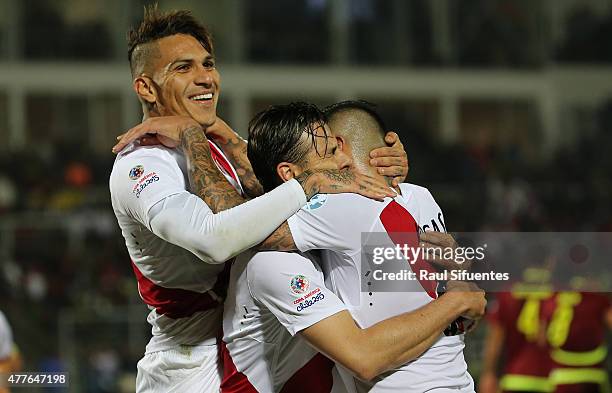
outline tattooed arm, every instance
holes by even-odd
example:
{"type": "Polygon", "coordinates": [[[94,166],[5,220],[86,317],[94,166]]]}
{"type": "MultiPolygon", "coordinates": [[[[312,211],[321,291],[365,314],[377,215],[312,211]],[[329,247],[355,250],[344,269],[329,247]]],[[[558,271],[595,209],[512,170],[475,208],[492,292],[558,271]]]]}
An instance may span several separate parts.
{"type": "Polygon", "coordinates": [[[211,157],[209,143],[200,125],[187,127],[183,132],[180,139],[182,148],[187,158],[189,178],[192,189],[194,193],[204,200],[214,213],[220,212],[244,203],[245,201],[225,178],[217,168],[211,157]]]}
{"type": "Polygon", "coordinates": [[[213,126],[209,127],[205,130],[207,137],[215,142],[224,152],[236,170],[244,190],[247,195],[252,198],[262,195],[264,192],[263,188],[254,174],[252,167],[247,157],[247,142],[231,129],[227,123],[218,117],[217,120],[213,126]]]}

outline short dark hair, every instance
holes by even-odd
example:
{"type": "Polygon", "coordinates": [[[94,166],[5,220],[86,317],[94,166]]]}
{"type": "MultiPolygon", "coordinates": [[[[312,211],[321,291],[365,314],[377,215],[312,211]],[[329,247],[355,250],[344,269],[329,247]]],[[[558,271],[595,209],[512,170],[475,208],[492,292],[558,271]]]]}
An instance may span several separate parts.
{"type": "Polygon", "coordinates": [[[323,109],[323,111],[327,119],[329,119],[334,115],[350,110],[360,110],[365,112],[371,116],[377,123],[383,136],[385,135],[387,129],[384,121],[376,109],[376,105],[364,100],[346,100],[328,106],[323,109]]]}
{"type": "MultiPolygon", "coordinates": [[[[283,183],[276,171],[276,166],[282,162],[294,163],[298,164],[302,163],[311,146],[316,148],[318,139],[315,132],[318,127],[324,127],[325,123],[325,117],[322,111],[314,105],[303,102],[296,102],[285,105],[274,105],[256,115],[249,124],[249,133],[247,155],[256,176],[266,192],[283,183]],[[311,144],[301,137],[304,132],[309,133],[311,144]]],[[[327,141],[327,132],[323,128],[326,143],[327,141]]]]}
{"type": "Polygon", "coordinates": [[[138,46],[156,41],[162,38],[178,34],[183,34],[192,36],[213,56],[213,47],[212,36],[206,27],[197,21],[190,11],[186,10],[173,11],[164,13],[159,10],[156,3],[144,9],[144,17],[140,24],[136,27],[132,27],[128,33],[127,37],[128,43],[128,58],[133,75],[137,64],[147,60],[146,56],[135,56],[134,52],[138,46]]]}

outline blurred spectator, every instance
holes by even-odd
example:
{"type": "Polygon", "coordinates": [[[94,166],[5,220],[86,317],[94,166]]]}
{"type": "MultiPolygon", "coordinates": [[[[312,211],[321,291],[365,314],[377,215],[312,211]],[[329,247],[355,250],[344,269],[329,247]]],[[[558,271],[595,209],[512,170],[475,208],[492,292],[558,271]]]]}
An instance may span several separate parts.
{"type": "Polygon", "coordinates": [[[38,268],[33,268],[25,274],[25,287],[29,298],[35,301],[42,302],[46,300],[47,290],[48,286],[47,279],[38,268]]]}
{"type": "Polygon", "coordinates": [[[14,209],[16,203],[17,197],[17,191],[11,179],[4,175],[0,173],[0,214],[5,213],[14,209]]]}
{"type": "Polygon", "coordinates": [[[88,375],[87,380],[88,387],[86,391],[93,393],[113,393],[117,391],[117,383],[119,378],[120,366],[120,360],[118,355],[113,349],[103,349],[97,351],[90,355],[89,362],[89,370],[86,374],[88,375]]]}

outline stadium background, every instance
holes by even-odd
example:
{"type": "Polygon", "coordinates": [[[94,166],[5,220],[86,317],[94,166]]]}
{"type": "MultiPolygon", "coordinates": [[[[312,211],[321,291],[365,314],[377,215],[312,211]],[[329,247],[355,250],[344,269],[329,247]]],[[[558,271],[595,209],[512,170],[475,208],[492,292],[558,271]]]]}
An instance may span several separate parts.
{"type": "MultiPolygon", "coordinates": [[[[213,30],[223,90],[219,114],[244,136],[250,116],[269,104],[301,99],[324,105],[346,98],[361,98],[376,103],[391,129],[399,132],[412,163],[408,181],[428,186],[443,208],[449,230],[612,231],[612,154],[612,3],[608,0],[250,0],[194,1],[159,1],[161,9],[189,9],[213,30]]],[[[0,0],[0,309],[7,314],[26,362],[25,370],[70,370],[72,391],[95,392],[130,391],[135,368],[150,334],[123,243],[110,207],[107,180],[114,157],[110,151],[115,136],[140,121],[140,109],[131,87],[126,54],[125,33],[130,25],[141,19],[144,0],[0,0]]],[[[482,328],[469,340],[467,354],[474,377],[478,377],[482,328]]]]}

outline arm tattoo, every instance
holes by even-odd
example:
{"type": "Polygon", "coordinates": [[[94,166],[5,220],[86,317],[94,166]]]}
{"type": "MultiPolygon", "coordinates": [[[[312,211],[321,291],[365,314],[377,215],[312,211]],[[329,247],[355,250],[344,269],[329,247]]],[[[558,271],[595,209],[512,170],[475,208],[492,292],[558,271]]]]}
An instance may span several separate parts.
{"type": "Polygon", "coordinates": [[[202,199],[210,208],[215,213],[234,207],[244,202],[244,200],[228,182],[218,169],[213,161],[211,157],[209,143],[202,129],[198,127],[191,127],[183,131],[181,138],[181,146],[188,160],[188,166],[189,180],[191,185],[192,191],[202,199]]]}
{"type": "Polygon", "coordinates": [[[257,247],[260,251],[272,250],[279,251],[289,251],[298,250],[295,244],[289,227],[286,221],[280,227],[275,230],[272,234],[257,247]]]}
{"type": "MultiPolygon", "coordinates": [[[[308,200],[322,191],[320,187],[321,183],[316,181],[317,175],[320,176],[319,179],[324,179],[329,191],[333,191],[340,192],[344,187],[350,185],[355,179],[355,175],[351,170],[326,169],[318,170],[307,170],[294,178],[301,184],[308,200]]],[[[360,185],[360,189],[364,189],[365,186],[360,185]]]]}
{"type": "Polygon", "coordinates": [[[254,174],[251,164],[247,157],[247,143],[241,138],[236,135],[231,137],[218,137],[213,139],[221,148],[227,156],[236,170],[244,190],[247,195],[252,198],[263,195],[264,191],[263,188],[254,174]]]}

